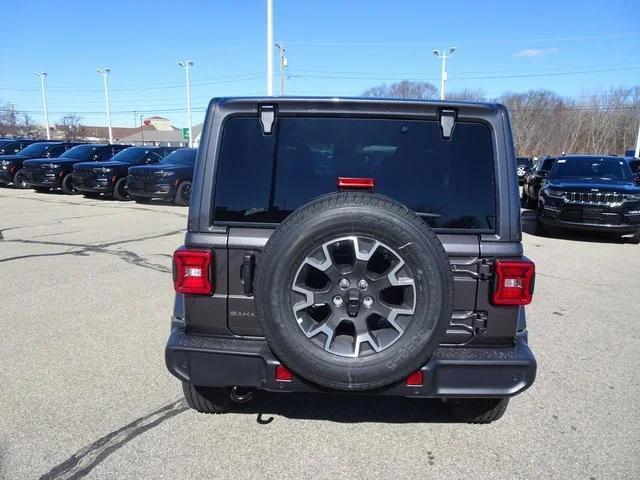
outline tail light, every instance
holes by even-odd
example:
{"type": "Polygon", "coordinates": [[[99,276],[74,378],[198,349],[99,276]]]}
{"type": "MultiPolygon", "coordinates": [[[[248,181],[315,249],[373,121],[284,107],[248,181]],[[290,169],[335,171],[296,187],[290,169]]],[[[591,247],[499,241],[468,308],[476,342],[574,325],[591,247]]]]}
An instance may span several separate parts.
{"type": "Polygon", "coordinates": [[[375,185],[375,179],[371,178],[365,178],[343,177],[338,177],[338,181],[337,183],[339,188],[356,189],[373,189],[375,185]]]}
{"type": "Polygon", "coordinates": [[[293,378],[293,374],[288,368],[283,365],[277,365],[275,371],[275,379],[278,381],[291,381],[293,378]]]}
{"type": "Polygon", "coordinates": [[[213,293],[213,285],[211,279],[212,252],[203,250],[187,250],[178,250],[174,252],[173,261],[173,278],[175,291],[179,293],[201,295],[209,295],[213,293]]]}
{"type": "Polygon", "coordinates": [[[423,372],[420,370],[417,371],[412,373],[406,378],[406,385],[409,386],[422,386],[423,384],[423,372]]]}
{"type": "Polygon", "coordinates": [[[509,260],[497,260],[494,264],[495,284],[491,302],[495,305],[527,305],[531,303],[534,286],[535,274],[535,264],[528,260],[515,261],[509,260]]]}

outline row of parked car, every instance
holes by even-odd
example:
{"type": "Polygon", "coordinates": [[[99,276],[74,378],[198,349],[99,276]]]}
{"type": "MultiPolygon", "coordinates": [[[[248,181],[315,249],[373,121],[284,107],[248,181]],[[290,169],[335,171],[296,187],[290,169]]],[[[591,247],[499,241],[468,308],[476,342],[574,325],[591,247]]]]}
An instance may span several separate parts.
{"type": "Polygon", "coordinates": [[[536,227],[540,234],[545,234],[556,228],[589,231],[609,232],[625,236],[630,235],[629,240],[633,243],[640,243],[640,159],[628,154],[624,156],[566,155],[556,157],[544,156],[535,161],[527,158],[518,157],[518,177],[522,186],[521,201],[524,208],[536,210],[536,227]]]}
{"type": "Polygon", "coordinates": [[[118,200],[133,200],[143,203],[155,198],[167,199],[179,205],[188,205],[191,193],[191,184],[197,149],[154,146],[138,146],[110,144],[95,144],[17,139],[0,139],[0,183],[20,188],[32,188],[41,192],[55,191],[59,190],[67,194],[83,194],[88,197],[109,197],[118,200]]]}

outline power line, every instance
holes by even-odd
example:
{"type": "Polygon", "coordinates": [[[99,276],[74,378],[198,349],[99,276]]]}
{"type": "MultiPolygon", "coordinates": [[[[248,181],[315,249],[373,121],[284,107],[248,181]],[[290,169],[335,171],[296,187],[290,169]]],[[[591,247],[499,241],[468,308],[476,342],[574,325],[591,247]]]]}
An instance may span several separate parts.
{"type": "MultiPolygon", "coordinates": [[[[591,36],[553,37],[526,39],[519,39],[488,41],[470,41],[462,42],[458,41],[454,42],[458,45],[472,45],[476,46],[505,45],[524,43],[555,42],[580,41],[607,40],[630,38],[639,38],[640,34],[634,33],[628,34],[603,35],[591,36]]],[[[453,41],[453,39],[441,39],[439,40],[431,40],[427,42],[389,42],[379,43],[321,42],[304,42],[288,41],[288,45],[298,46],[327,47],[334,47],[338,48],[351,47],[360,47],[365,48],[376,47],[401,48],[405,47],[410,48],[430,49],[433,44],[444,44],[453,41]]]]}

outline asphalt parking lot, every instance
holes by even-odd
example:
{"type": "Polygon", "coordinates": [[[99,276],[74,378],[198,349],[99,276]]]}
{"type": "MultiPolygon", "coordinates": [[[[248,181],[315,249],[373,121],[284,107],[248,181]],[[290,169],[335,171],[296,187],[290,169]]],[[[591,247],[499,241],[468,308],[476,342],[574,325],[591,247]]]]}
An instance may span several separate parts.
{"type": "MultiPolygon", "coordinates": [[[[487,426],[446,423],[440,404],[422,400],[327,396],[261,396],[236,413],[208,417],[185,409],[179,383],[165,370],[163,355],[172,305],[171,254],[183,238],[187,209],[160,203],[144,205],[0,188],[0,284],[3,334],[0,349],[0,477],[11,479],[46,478],[473,478],[556,478],[603,479],[640,477],[640,334],[636,324],[640,314],[640,247],[602,237],[541,238],[525,233],[525,252],[536,262],[538,273],[534,303],[528,310],[530,342],[539,362],[537,381],[531,389],[512,401],[504,419],[487,426]]],[[[525,232],[531,231],[530,212],[523,212],[525,232]]]]}

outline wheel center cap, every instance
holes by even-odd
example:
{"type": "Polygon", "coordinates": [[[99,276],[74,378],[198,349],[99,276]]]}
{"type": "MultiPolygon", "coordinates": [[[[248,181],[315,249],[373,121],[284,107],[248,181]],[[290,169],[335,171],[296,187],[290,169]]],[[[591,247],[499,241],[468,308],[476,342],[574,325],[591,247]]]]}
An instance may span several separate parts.
{"type": "Polygon", "coordinates": [[[347,312],[350,317],[356,317],[359,312],[361,301],[361,294],[359,290],[355,288],[352,288],[346,291],[346,308],[347,312]]]}

